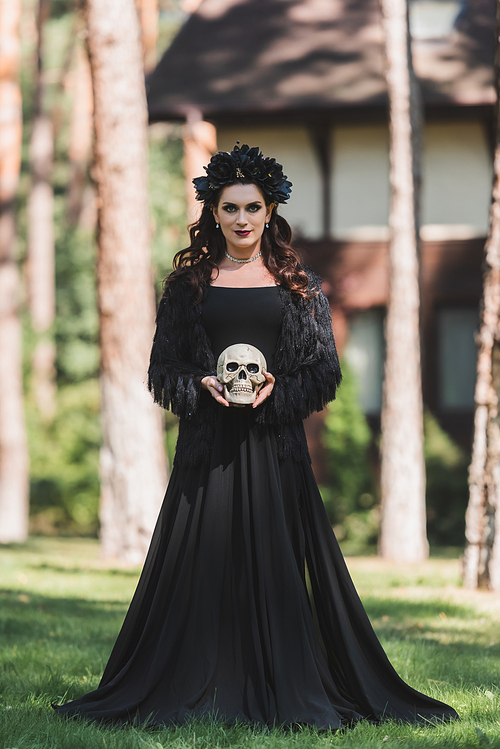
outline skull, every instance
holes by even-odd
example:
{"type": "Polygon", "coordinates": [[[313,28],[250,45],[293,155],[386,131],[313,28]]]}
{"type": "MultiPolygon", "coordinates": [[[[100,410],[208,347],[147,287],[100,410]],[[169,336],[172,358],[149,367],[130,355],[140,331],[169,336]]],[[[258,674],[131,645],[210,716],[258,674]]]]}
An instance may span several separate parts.
{"type": "Polygon", "coordinates": [[[266,361],[263,355],[257,348],[247,344],[235,344],[228,347],[220,354],[217,365],[217,377],[224,386],[224,397],[232,406],[243,406],[254,402],[259,391],[266,378],[262,373],[267,367],[266,361]]]}

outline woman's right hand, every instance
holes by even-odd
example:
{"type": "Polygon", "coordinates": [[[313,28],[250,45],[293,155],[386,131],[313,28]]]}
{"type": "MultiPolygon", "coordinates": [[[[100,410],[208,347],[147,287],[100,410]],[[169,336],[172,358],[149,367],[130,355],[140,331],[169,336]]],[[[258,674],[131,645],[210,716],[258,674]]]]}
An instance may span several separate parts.
{"type": "Polygon", "coordinates": [[[205,376],[201,381],[201,386],[208,391],[217,402],[224,406],[229,407],[229,403],[225,399],[222,394],[223,389],[223,385],[219,382],[217,378],[213,376],[205,376]]]}

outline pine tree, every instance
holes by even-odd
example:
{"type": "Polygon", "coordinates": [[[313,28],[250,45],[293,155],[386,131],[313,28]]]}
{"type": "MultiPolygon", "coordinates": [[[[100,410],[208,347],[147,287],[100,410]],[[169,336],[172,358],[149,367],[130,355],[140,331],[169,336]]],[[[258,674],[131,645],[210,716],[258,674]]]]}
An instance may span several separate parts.
{"type": "Polygon", "coordinates": [[[44,55],[44,28],[50,12],[50,0],[39,0],[37,16],[37,46],[35,84],[35,109],[30,141],[30,160],[31,186],[27,204],[28,224],[28,250],[27,263],[28,297],[33,327],[38,336],[33,356],[33,380],[35,400],[39,409],[44,416],[50,418],[55,413],[55,346],[52,336],[52,328],[55,316],[55,261],[53,209],[54,205],[53,187],[51,183],[54,149],[54,131],[51,117],[44,109],[43,61],[44,55]]]}
{"type": "Polygon", "coordinates": [[[382,509],[380,555],[396,561],[419,562],[428,555],[425,510],[425,472],[423,450],[423,413],[421,383],[419,316],[418,202],[419,184],[419,152],[420,114],[415,77],[412,69],[407,0],[381,0],[386,39],[387,79],[389,96],[391,183],[389,262],[390,285],[386,324],[386,353],[382,423],[382,460],[381,471],[382,509]]]}
{"type": "Polygon", "coordinates": [[[101,546],[103,557],[114,557],[129,563],[139,563],[147,549],[166,483],[166,474],[161,412],[153,403],[145,385],[149,352],[153,335],[154,298],[149,242],[149,222],[147,192],[147,113],[139,23],[133,0],[85,0],[85,9],[88,32],[88,48],[93,82],[95,142],[94,170],[98,196],[98,239],[97,280],[100,329],[102,416],[104,443],[101,453],[101,546]]]}
{"type": "Polygon", "coordinates": [[[463,563],[463,586],[472,589],[481,587],[500,592],[500,418],[499,414],[500,392],[500,119],[498,113],[498,98],[500,94],[499,36],[500,32],[500,3],[497,3],[496,34],[497,46],[495,77],[497,96],[496,141],[494,163],[493,199],[490,211],[490,225],[484,253],[483,290],[480,313],[480,324],[478,338],[478,351],[473,451],[469,474],[469,503],[466,515],[466,546],[463,563]]]}
{"type": "Polygon", "coordinates": [[[28,457],[22,400],[21,329],[19,314],[19,274],[15,254],[16,229],[14,207],[14,202],[18,186],[21,158],[22,124],[21,97],[19,82],[20,50],[19,26],[21,11],[21,0],[0,0],[0,543],[20,542],[26,539],[28,531],[28,457]]]}

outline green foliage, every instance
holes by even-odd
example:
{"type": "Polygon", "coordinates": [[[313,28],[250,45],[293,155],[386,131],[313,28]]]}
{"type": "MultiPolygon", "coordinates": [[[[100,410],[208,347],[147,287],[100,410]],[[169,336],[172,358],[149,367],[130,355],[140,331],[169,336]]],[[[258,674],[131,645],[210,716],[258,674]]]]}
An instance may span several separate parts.
{"type": "MultiPolygon", "coordinates": [[[[320,488],[326,508],[337,535],[349,553],[359,553],[376,543],[379,523],[379,510],[377,506],[379,491],[375,477],[379,456],[368,423],[358,404],[354,375],[347,365],[343,364],[344,377],[337,400],[329,406],[325,422],[324,439],[328,469],[328,484],[320,488]]],[[[468,467],[471,456],[453,441],[430,412],[426,412],[424,418],[424,453],[426,468],[426,496],[428,537],[432,546],[462,546],[465,532],[465,515],[468,499],[468,467]]]]}
{"type": "Polygon", "coordinates": [[[470,461],[470,454],[457,445],[441,427],[436,418],[428,411],[424,418],[424,451],[426,467],[426,496],[428,535],[431,545],[463,545],[465,530],[465,516],[468,500],[468,468],[470,461]]]}
{"type": "MultiPolygon", "coordinates": [[[[62,86],[64,65],[75,44],[73,36],[75,25],[74,3],[55,2],[51,5],[52,15],[45,28],[46,53],[44,63],[47,81],[44,102],[47,111],[56,112],[59,125],[53,171],[56,291],[56,319],[51,333],[56,345],[56,412],[53,420],[44,420],[37,411],[31,392],[31,358],[37,340],[26,312],[24,316],[26,411],[30,457],[30,484],[31,530],[36,533],[50,533],[96,534],[99,491],[98,459],[100,442],[99,390],[98,381],[98,326],[95,285],[95,244],[93,234],[87,230],[69,228],[66,218],[66,190],[69,177],[69,166],[67,152],[68,115],[71,103],[62,86]]],[[[31,130],[33,91],[33,37],[24,39],[22,74],[24,113],[24,148],[18,212],[19,248],[21,257],[25,256],[27,231],[26,204],[29,188],[28,144],[31,130]]]]}
{"type": "MultiPolygon", "coordinates": [[[[43,63],[45,84],[44,107],[53,117],[57,132],[53,172],[56,279],[56,318],[51,335],[56,344],[57,410],[53,420],[44,420],[37,411],[31,393],[31,361],[37,337],[31,327],[27,310],[23,309],[24,347],[24,377],[31,470],[31,528],[35,533],[95,534],[98,527],[100,421],[98,373],[99,364],[98,327],[95,275],[95,233],[81,227],[71,228],[67,220],[67,189],[70,173],[68,156],[69,122],[72,101],[65,88],[65,75],[71,72],[76,60],[75,47],[83,43],[78,32],[82,25],[77,16],[78,3],[73,0],[51,0],[51,15],[44,28],[45,50],[43,63]]],[[[180,126],[155,125],[150,130],[149,168],[153,263],[155,267],[157,296],[161,293],[161,281],[171,269],[173,255],[187,242],[185,190],[182,168],[183,147],[180,126]]],[[[18,202],[18,254],[22,262],[26,256],[27,236],[26,204],[30,186],[29,167],[29,141],[33,116],[35,49],[36,37],[34,23],[38,0],[28,0],[24,3],[21,79],[23,102],[23,160],[18,202]]],[[[163,52],[184,17],[178,0],[164,0],[161,6],[159,52],[163,52]]],[[[172,460],[177,430],[177,419],[167,415],[166,445],[172,460]]]]}
{"type": "Polygon", "coordinates": [[[320,488],[330,520],[334,526],[338,539],[356,543],[356,549],[376,542],[378,527],[378,515],[375,506],[377,496],[370,456],[372,437],[370,428],[358,402],[355,377],[345,361],[342,366],[343,380],[335,401],[329,405],[324,424],[323,440],[325,447],[328,472],[328,484],[320,488]]]}
{"type": "Polygon", "coordinates": [[[51,0],[51,19],[66,17],[74,12],[79,0],[51,0]]]}
{"type": "Polygon", "coordinates": [[[62,719],[51,710],[50,702],[77,697],[97,686],[138,579],[138,570],[106,569],[98,560],[98,542],[87,539],[35,539],[22,546],[0,549],[1,590],[0,595],[0,748],[5,749],[103,749],[314,749],[394,749],[399,746],[414,749],[468,749],[500,746],[498,674],[500,670],[500,649],[498,643],[498,606],[494,598],[457,589],[459,560],[431,560],[421,565],[402,568],[370,558],[348,560],[350,570],[379,638],[398,673],[414,687],[454,706],[461,714],[461,722],[425,727],[387,721],[379,726],[363,723],[347,731],[325,732],[298,726],[293,730],[268,730],[252,726],[230,726],[213,722],[193,722],[178,728],[162,729],[105,727],[83,721],[62,719]]]}
{"type": "Polygon", "coordinates": [[[162,294],[162,280],[171,272],[174,254],[188,244],[185,187],[183,168],[183,142],[179,128],[160,123],[150,128],[149,149],[149,201],[152,226],[152,241],[151,248],[153,264],[155,268],[156,280],[155,286],[157,298],[162,294]]]}
{"type": "Polygon", "coordinates": [[[180,25],[185,21],[188,15],[182,8],[183,0],[158,0],[159,12],[159,22],[157,46],[157,56],[159,60],[172,41],[178,30],[180,25]]]}
{"type": "Polygon", "coordinates": [[[99,360],[98,343],[98,318],[96,304],[95,271],[95,245],[93,236],[81,229],[71,229],[65,226],[64,217],[60,215],[56,225],[56,309],[55,336],[57,351],[57,371],[58,383],[62,385],[97,377],[99,360]]]}
{"type": "Polygon", "coordinates": [[[94,379],[88,379],[81,382],[60,387],[57,396],[57,411],[54,419],[47,423],[42,420],[35,408],[28,409],[28,430],[30,447],[31,473],[30,501],[31,505],[31,530],[36,533],[52,533],[95,534],[97,530],[97,514],[99,494],[98,457],[101,439],[99,412],[100,403],[98,381],[94,379]]]}
{"type": "Polygon", "coordinates": [[[170,468],[171,468],[174,460],[175,450],[178,434],[178,427],[179,421],[177,417],[169,411],[165,411],[165,446],[170,468]]]}

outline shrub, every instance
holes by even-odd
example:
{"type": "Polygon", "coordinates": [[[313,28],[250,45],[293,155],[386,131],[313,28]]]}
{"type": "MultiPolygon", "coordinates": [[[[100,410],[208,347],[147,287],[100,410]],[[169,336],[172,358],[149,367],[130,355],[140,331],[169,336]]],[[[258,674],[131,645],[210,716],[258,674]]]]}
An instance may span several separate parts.
{"type": "Polygon", "coordinates": [[[426,494],[428,537],[431,545],[461,546],[464,542],[465,526],[465,516],[468,500],[468,466],[470,462],[470,454],[455,443],[449,435],[442,429],[437,420],[430,412],[426,412],[424,418],[424,451],[426,466],[426,494]]]}
{"type": "Polygon", "coordinates": [[[320,488],[327,512],[339,539],[349,541],[364,546],[375,542],[378,530],[378,513],[375,507],[377,500],[377,491],[371,457],[372,433],[358,402],[355,377],[348,365],[344,361],[342,368],[344,377],[336,400],[329,405],[325,419],[323,437],[327,459],[328,484],[320,488]]]}
{"type": "Polygon", "coordinates": [[[92,379],[60,388],[57,395],[57,410],[54,419],[49,423],[45,422],[34,407],[28,409],[28,427],[31,467],[30,503],[31,507],[31,529],[33,533],[52,534],[59,533],[81,535],[95,535],[98,527],[97,513],[100,489],[99,484],[98,462],[101,437],[99,407],[100,401],[98,379],[92,379]]]}
{"type": "MultiPolygon", "coordinates": [[[[328,408],[323,435],[328,467],[328,483],[320,488],[327,512],[339,539],[348,543],[350,553],[358,553],[377,541],[379,522],[378,501],[380,494],[375,468],[379,463],[378,448],[366,419],[358,403],[355,376],[344,362],[343,367],[344,379],[337,398],[328,408]]],[[[428,542],[435,546],[460,546],[464,543],[465,515],[468,499],[468,467],[471,456],[453,441],[430,411],[426,411],[424,417],[424,455],[426,467],[426,497],[428,542]]]]}

